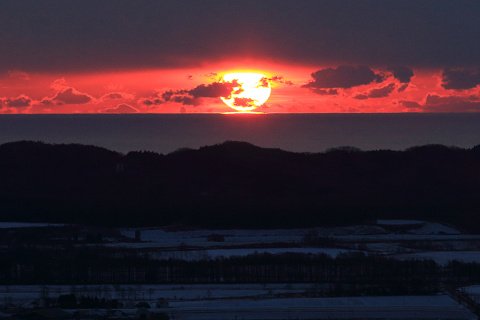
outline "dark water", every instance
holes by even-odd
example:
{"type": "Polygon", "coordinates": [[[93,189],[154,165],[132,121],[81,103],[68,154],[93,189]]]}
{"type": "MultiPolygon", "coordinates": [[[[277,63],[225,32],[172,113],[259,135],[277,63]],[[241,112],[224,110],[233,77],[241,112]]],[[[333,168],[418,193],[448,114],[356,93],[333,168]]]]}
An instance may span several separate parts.
{"type": "Polygon", "coordinates": [[[375,149],[402,149],[416,145],[436,143],[466,147],[471,147],[480,143],[480,114],[306,114],[234,115],[162,115],[139,114],[135,115],[0,115],[0,143],[21,140],[37,140],[55,143],[79,143],[96,145],[123,152],[134,150],[150,150],[165,153],[184,147],[196,148],[229,140],[247,141],[263,147],[275,147],[295,151],[322,151],[331,147],[350,145],[366,150],[375,149]]]}

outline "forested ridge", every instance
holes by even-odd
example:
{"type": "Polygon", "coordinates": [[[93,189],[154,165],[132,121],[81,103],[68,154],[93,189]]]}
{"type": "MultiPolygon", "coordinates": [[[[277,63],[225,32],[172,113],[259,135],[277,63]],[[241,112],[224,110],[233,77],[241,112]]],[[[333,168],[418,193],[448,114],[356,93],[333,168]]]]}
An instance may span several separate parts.
{"type": "Polygon", "coordinates": [[[227,142],[194,150],[184,149],[165,155],[144,151],[122,154],[97,147],[73,144],[55,145],[38,142],[21,141],[0,145],[0,220],[66,222],[118,226],[143,226],[180,225],[218,227],[294,227],[362,223],[381,218],[413,218],[447,222],[473,231],[480,227],[480,146],[469,149],[432,145],[415,147],[402,151],[362,151],[352,148],[339,148],[320,153],[296,153],[273,149],[262,148],[243,142],[227,142]]]}

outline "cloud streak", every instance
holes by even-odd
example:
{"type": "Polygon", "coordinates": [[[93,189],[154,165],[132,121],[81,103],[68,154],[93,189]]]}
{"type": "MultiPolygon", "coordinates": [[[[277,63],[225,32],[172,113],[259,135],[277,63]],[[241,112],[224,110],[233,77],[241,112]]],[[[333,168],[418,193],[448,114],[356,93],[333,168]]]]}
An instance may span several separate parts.
{"type": "Polygon", "coordinates": [[[353,97],[356,99],[362,100],[370,98],[383,98],[389,96],[389,94],[393,92],[395,88],[395,83],[391,83],[387,85],[379,88],[374,88],[367,92],[368,93],[359,94],[353,97]]]}

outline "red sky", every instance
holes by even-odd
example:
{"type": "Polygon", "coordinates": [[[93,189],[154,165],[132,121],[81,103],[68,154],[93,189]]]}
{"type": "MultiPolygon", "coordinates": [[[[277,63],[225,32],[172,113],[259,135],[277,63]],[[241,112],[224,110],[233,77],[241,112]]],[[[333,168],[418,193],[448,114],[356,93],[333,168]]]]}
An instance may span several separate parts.
{"type": "Polygon", "coordinates": [[[392,0],[245,0],[241,1],[199,0],[119,0],[115,1],[81,0],[66,1],[50,0],[5,0],[0,2],[0,113],[84,113],[119,112],[168,113],[229,112],[218,96],[226,90],[218,83],[220,75],[227,71],[257,70],[266,74],[272,81],[272,95],[260,112],[480,112],[480,2],[468,0],[432,0],[414,1],[392,0]]]}
{"type": "Polygon", "coordinates": [[[200,85],[208,85],[219,81],[223,72],[234,71],[256,70],[270,77],[280,77],[280,81],[271,81],[272,93],[267,103],[257,110],[267,113],[293,112],[297,113],[388,112],[462,112],[477,111],[480,92],[478,87],[467,89],[446,89],[441,70],[429,69],[412,69],[414,74],[408,82],[397,79],[389,69],[368,68],[381,78],[371,81],[367,79],[359,84],[333,87],[339,84],[328,85],[324,88],[308,85],[313,79],[311,73],[318,70],[328,70],[339,71],[338,66],[302,66],[251,60],[241,63],[239,59],[193,68],[185,68],[130,70],[118,72],[106,72],[32,73],[20,70],[9,70],[0,77],[1,113],[120,113],[136,112],[149,113],[214,113],[232,111],[217,97],[201,97],[193,101],[166,101],[162,97],[163,93],[169,91],[190,90],[200,85]]]}

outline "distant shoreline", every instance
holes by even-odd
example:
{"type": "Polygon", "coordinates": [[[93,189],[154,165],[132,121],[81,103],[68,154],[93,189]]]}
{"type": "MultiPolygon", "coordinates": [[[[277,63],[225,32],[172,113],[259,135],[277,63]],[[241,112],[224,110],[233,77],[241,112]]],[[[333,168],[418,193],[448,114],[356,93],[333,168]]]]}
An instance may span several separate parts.
{"type": "Polygon", "coordinates": [[[381,149],[402,150],[416,145],[439,144],[462,147],[472,147],[480,143],[480,114],[445,114],[441,113],[417,114],[356,114],[275,114],[253,115],[195,114],[53,114],[31,115],[0,115],[0,143],[22,140],[43,141],[49,143],[75,143],[95,145],[125,153],[134,150],[148,150],[160,153],[169,153],[181,148],[193,148],[220,143],[224,141],[245,141],[263,147],[278,148],[295,152],[318,152],[341,146],[351,146],[365,150],[376,150],[381,149]]]}

